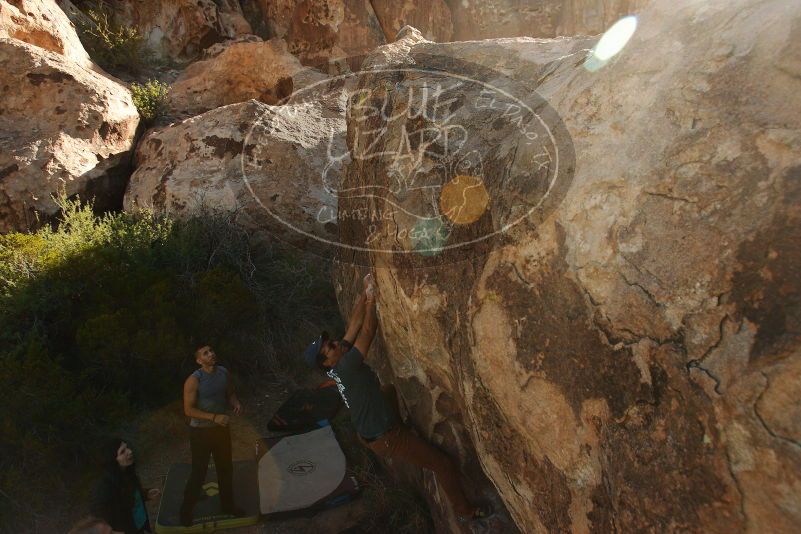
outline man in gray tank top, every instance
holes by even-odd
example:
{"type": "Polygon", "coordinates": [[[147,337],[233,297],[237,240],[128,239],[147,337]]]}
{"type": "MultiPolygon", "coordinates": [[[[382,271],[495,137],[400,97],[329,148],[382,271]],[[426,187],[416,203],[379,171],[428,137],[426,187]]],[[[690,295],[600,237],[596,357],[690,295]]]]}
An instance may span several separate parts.
{"type": "Polygon", "coordinates": [[[229,404],[235,414],[240,414],[242,408],[233,388],[233,384],[225,367],[217,365],[216,355],[210,346],[205,345],[198,348],[195,353],[196,361],[201,367],[189,376],[184,384],[183,399],[185,415],[190,418],[190,446],[192,457],[192,471],[184,491],[184,499],[180,510],[181,522],[184,526],[191,526],[193,521],[193,509],[201,494],[202,485],[205,480],[210,455],[213,455],[216,468],[221,506],[221,512],[240,517],[245,513],[234,504],[232,490],[232,465],[231,442],[227,409],[229,404]]]}

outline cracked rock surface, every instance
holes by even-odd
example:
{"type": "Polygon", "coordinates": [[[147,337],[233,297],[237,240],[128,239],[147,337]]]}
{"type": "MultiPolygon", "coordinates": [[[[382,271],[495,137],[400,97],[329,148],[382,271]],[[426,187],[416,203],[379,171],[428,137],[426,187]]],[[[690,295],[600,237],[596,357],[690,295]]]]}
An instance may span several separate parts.
{"type": "MultiPolygon", "coordinates": [[[[402,110],[421,106],[422,93],[408,90],[436,77],[407,70],[386,74],[393,67],[447,68],[457,60],[474,67],[459,74],[481,76],[483,66],[494,71],[496,85],[510,79],[544,97],[569,132],[575,154],[575,171],[558,204],[506,230],[488,247],[453,256],[407,254],[415,245],[404,237],[413,220],[405,215],[381,218],[370,235],[372,247],[401,253],[344,254],[337,272],[337,286],[344,313],[355,298],[366,264],[376,271],[381,340],[370,360],[398,389],[411,423],[425,436],[459,458],[474,495],[502,501],[511,519],[505,528],[529,532],[794,532],[801,523],[801,84],[801,4],[788,0],[686,1],[652,4],[641,12],[637,33],[618,56],[594,73],[583,67],[590,41],[579,39],[522,39],[436,44],[411,31],[370,55],[364,64],[377,70],[359,86],[389,107],[383,116],[362,106],[348,114],[348,147],[358,146],[360,127],[382,132],[382,154],[353,160],[344,181],[349,187],[382,186],[396,193],[395,201],[407,211],[426,212],[438,200],[397,187],[398,146],[419,147],[408,133],[424,131],[436,120],[402,110]]],[[[519,129],[466,110],[480,97],[480,88],[468,85],[447,108],[482,158],[480,171],[490,204],[478,219],[457,227],[451,238],[478,235],[499,227],[511,211],[503,169],[535,168],[537,160],[524,149],[519,129]]],[[[354,246],[365,242],[365,225],[341,223],[341,239],[354,246]]],[[[429,174],[439,158],[434,149],[418,152],[417,168],[429,174]]],[[[439,496],[437,519],[442,530],[460,531],[439,496]]],[[[379,199],[340,199],[339,210],[378,205],[379,199]]]]}

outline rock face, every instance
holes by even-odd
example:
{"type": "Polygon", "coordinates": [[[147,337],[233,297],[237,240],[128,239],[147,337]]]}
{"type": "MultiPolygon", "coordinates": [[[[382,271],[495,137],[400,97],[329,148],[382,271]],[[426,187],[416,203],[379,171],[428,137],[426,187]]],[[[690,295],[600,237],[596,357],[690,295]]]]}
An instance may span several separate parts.
{"type": "MultiPolygon", "coordinates": [[[[348,115],[348,146],[353,155],[344,186],[378,188],[383,194],[339,200],[339,210],[385,210],[394,216],[379,218],[377,230],[355,221],[339,222],[344,243],[375,250],[360,259],[376,270],[381,340],[370,360],[382,368],[382,380],[394,382],[416,428],[470,466],[478,461],[522,532],[793,532],[801,522],[801,173],[801,4],[789,0],[687,1],[654,4],[642,11],[635,36],[617,57],[594,73],[584,67],[587,41],[520,39],[437,45],[412,34],[371,54],[367,66],[428,68],[433,72],[381,72],[362,80],[348,115]],[[411,227],[435,213],[451,220],[439,249],[416,249],[411,227]],[[497,232],[491,251],[476,245],[460,256],[443,248],[497,232]],[[488,83],[437,85],[448,68],[488,83]],[[570,134],[575,161],[572,172],[568,138],[540,136],[543,122],[558,134],[560,123],[570,134]],[[379,151],[363,152],[365,136],[381,135],[379,151]],[[434,186],[434,194],[412,188],[420,185],[434,186]],[[564,181],[546,181],[559,170],[564,181]],[[526,141],[544,142],[536,152],[526,141]],[[468,186],[486,194],[469,196],[468,186]],[[532,98],[534,89],[548,104],[532,98]]],[[[336,279],[343,311],[353,302],[363,268],[342,262],[336,279]]]]}
{"type": "Polygon", "coordinates": [[[85,51],[78,37],[73,24],[54,0],[0,0],[0,38],[7,38],[16,39],[58,54],[84,67],[94,69],[96,68],[85,51]]]}
{"type": "Polygon", "coordinates": [[[453,40],[467,40],[522,36],[545,37],[584,35],[594,35],[602,33],[617,20],[624,16],[637,13],[651,0],[458,0],[447,0],[452,12],[453,24],[453,40]]]}
{"type": "Polygon", "coordinates": [[[361,54],[385,42],[381,27],[368,0],[356,0],[352,2],[344,2],[340,0],[283,0],[276,2],[261,0],[260,4],[270,35],[283,38],[287,41],[290,52],[306,65],[318,65],[333,59],[361,54]]]}
{"type": "Polygon", "coordinates": [[[101,209],[114,207],[121,201],[139,118],[127,89],[112,79],[85,68],[63,56],[17,40],[2,38],[0,42],[0,61],[3,65],[3,80],[0,84],[0,232],[23,230],[36,226],[36,213],[49,217],[58,210],[49,196],[62,190],[69,196],[80,193],[83,198],[97,196],[96,207],[101,209]]]}
{"type": "Polygon", "coordinates": [[[291,95],[294,87],[293,77],[304,69],[298,60],[287,52],[286,43],[280,39],[273,39],[267,42],[259,41],[235,42],[227,46],[222,43],[214,46],[223,48],[217,54],[208,59],[192,63],[173,84],[169,96],[171,107],[178,112],[197,114],[225,105],[255,99],[272,105],[291,95]]]}
{"type": "Polygon", "coordinates": [[[147,39],[148,43],[158,58],[181,61],[194,60],[206,48],[217,42],[253,32],[242,13],[239,3],[235,0],[122,0],[114,3],[114,15],[120,23],[136,27],[147,39]]]}
{"type": "Polygon", "coordinates": [[[318,222],[317,211],[321,204],[336,210],[335,200],[322,189],[320,176],[327,172],[339,175],[341,166],[330,168],[328,152],[344,153],[344,123],[342,104],[327,107],[319,103],[280,106],[276,107],[253,101],[225,106],[159,130],[150,131],[141,141],[136,152],[137,165],[125,195],[124,206],[127,211],[145,207],[178,215],[188,214],[203,205],[224,210],[238,210],[238,222],[264,237],[271,235],[295,244],[304,243],[304,237],[296,230],[302,230],[321,239],[337,239],[336,222],[318,222]]]}
{"type": "Polygon", "coordinates": [[[423,37],[431,41],[440,42],[450,41],[453,33],[453,26],[451,18],[451,12],[444,0],[433,0],[429,2],[421,2],[413,0],[406,0],[394,2],[390,0],[371,0],[371,4],[385,35],[387,41],[392,42],[400,30],[405,26],[412,26],[422,33],[423,37]]]}
{"type": "Polygon", "coordinates": [[[333,59],[364,55],[377,46],[393,40],[398,30],[405,25],[415,25],[430,39],[439,41],[450,39],[452,28],[449,11],[443,0],[433,0],[426,2],[405,1],[400,3],[359,0],[348,1],[340,0],[258,0],[268,33],[272,37],[281,37],[287,41],[290,52],[295,55],[306,65],[319,65],[333,59]]]}

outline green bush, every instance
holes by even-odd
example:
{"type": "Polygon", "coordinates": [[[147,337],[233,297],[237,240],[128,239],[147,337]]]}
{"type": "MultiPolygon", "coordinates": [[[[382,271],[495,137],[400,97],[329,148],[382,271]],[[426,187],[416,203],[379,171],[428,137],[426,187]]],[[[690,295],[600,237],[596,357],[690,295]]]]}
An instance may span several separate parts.
{"type": "Polygon", "coordinates": [[[153,54],[147,45],[145,38],[134,28],[119,24],[114,18],[110,8],[102,0],[85,11],[86,19],[80,23],[78,29],[81,40],[93,60],[105,69],[112,73],[126,72],[134,75],[138,74],[153,61],[153,54]]]}
{"type": "Polygon", "coordinates": [[[131,90],[134,103],[143,119],[148,123],[152,122],[164,114],[167,106],[167,96],[170,89],[169,85],[160,81],[151,79],[147,81],[144,85],[140,85],[135,82],[131,84],[131,90]]]}
{"type": "MultiPolygon", "coordinates": [[[[46,510],[56,488],[69,488],[69,476],[84,473],[99,439],[139,414],[180,398],[183,379],[196,367],[192,353],[199,343],[212,343],[221,360],[239,376],[254,377],[287,372],[296,364],[301,348],[321,325],[334,327],[339,316],[326,265],[306,262],[291,249],[253,247],[247,234],[232,222],[233,215],[204,211],[181,222],[147,212],[106,214],[98,219],[87,205],[61,199],[62,220],[57,229],[44,228],[33,234],[0,235],[0,431],[0,515],[12,510],[18,518],[20,502],[32,510],[46,510]]],[[[241,390],[247,396],[247,380],[241,390]]],[[[74,487],[63,492],[72,496],[74,487]]]]}

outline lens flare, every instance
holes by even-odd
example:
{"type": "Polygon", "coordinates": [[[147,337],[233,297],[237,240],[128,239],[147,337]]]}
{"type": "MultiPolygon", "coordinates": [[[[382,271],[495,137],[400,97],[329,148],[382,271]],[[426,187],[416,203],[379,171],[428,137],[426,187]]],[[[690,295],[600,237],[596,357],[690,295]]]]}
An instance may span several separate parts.
{"type": "Polygon", "coordinates": [[[593,72],[603,67],[609,60],[620,52],[627,44],[635,32],[637,27],[637,16],[628,16],[619,20],[606,31],[595,46],[585,62],[584,66],[588,71],[593,72]]]}
{"type": "Polygon", "coordinates": [[[415,251],[421,255],[429,257],[438,255],[447,243],[450,232],[449,228],[445,225],[441,219],[431,219],[427,220],[420,220],[414,225],[409,233],[410,244],[415,251]]]}
{"type": "Polygon", "coordinates": [[[487,208],[489,201],[489,195],[481,177],[466,175],[457,175],[442,187],[440,195],[440,210],[452,223],[464,225],[473,223],[480,218],[487,208]]]}

